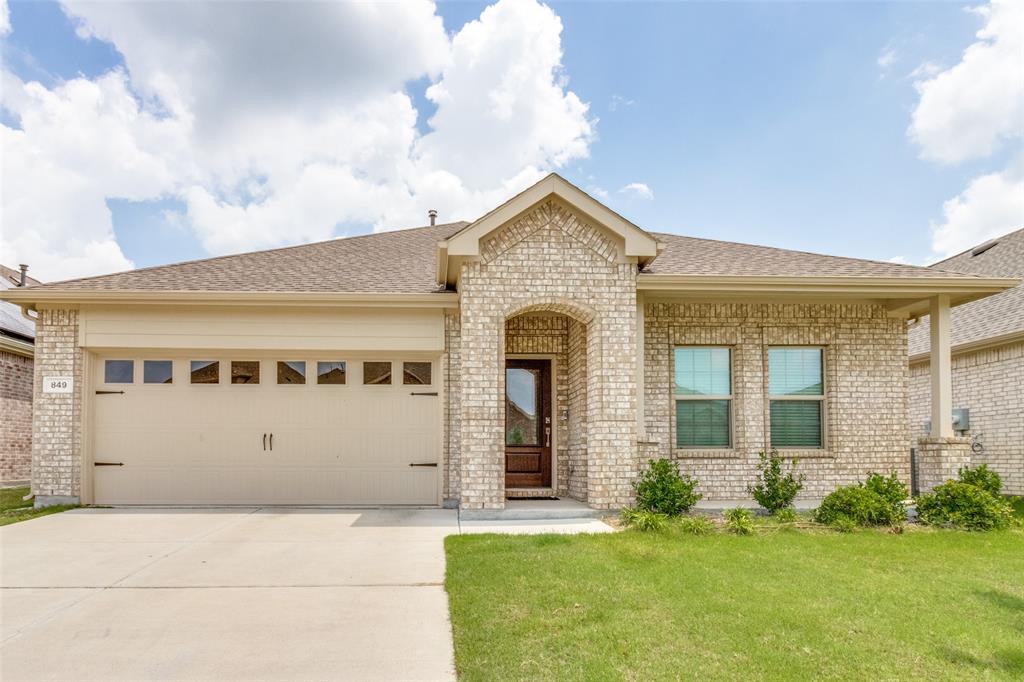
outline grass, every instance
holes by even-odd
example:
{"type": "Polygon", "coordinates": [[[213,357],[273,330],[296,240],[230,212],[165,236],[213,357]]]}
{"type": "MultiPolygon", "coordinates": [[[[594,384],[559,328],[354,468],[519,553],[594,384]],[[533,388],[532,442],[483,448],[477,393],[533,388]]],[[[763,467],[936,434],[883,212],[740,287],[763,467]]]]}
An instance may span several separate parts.
{"type": "Polygon", "coordinates": [[[36,509],[31,500],[27,501],[21,499],[29,493],[29,487],[20,487],[18,488],[8,488],[0,489],[0,526],[8,525],[14,523],[69,510],[77,507],[79,505],[59,505],[36,509]]]}
{"type": "Polygon", "coordinates": [[[663,533],[626,532],[585,536],[525,536],[465,535],[446,538],[447,578],[458,672],[463,680],[856,679],[1022,679],[1024,675],[1024,534],[1020,530],[986,533],[908,529],[903,535],[867,530],[847,534],[776,527],[750,537],[684,534],[678,525],[663,533]]]}

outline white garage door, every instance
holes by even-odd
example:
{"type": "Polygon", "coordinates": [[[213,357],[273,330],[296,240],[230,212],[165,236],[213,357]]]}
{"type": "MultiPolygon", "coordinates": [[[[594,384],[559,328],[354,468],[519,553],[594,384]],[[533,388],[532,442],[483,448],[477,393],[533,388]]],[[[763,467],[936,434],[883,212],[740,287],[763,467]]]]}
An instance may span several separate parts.
{"type": "Polygon", "coordinates": [[[198,353],[183,357],[113,355],[97,358],[92,396],[94,497],[97,504],[402,504],[433,505],[439,502],[440,403],[438,361],[380,357],[370,360],[287,356],[271,359],[238,353],[229,356],[198,353]]]}

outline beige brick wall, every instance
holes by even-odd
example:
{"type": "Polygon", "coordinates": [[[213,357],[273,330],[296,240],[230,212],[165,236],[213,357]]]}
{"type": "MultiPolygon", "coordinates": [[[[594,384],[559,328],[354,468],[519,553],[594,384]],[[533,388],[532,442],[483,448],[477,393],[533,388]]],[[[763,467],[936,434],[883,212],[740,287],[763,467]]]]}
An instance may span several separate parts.
{"type": "Polygon", "coordinates": [[[77,498],[81,495],[82,415],[82,402],[84,354],[78,346],[78,311],[59,309],[50,310],[40,310],[36,328],[34,390],[34,413],[32,451],[32,489],[39,502],[49,498],[77,498]],[[68,394],[44,394],[41,390],[43,376],[74,376],[75,392],[68,394]]]}
{"type": "MultiPolygon", "coordinates": [[[[953,391],[953,407],[970,409],[970,429],[965,435],[976,436],[983,449],[980,453],[971,452],[971,463],[975,465],[984,463],[999,473],[1003,480],[1005,493],[1024,495],[1024,342],[1020,342],[953,356],[952,363],[953,391]]],[[[928,361],[910,366],[910,405],[909,426],[912,444],[923,432],[923,423],[930,419],[930,371],[928,361]]]]}
{"type": "Polygon", "coordinates": [[[465,508],[500,508],[504,506],[503,394],[506,320],[528,312],[561,313],[586,325],[586,500],[596,507],[615,507],[630,503],[630,484],[635,471],[635,263],[620,260],[616,242],[556,201],[549,201],[504,228],[481,244],[481,261],[462,264],[460,290],[462,362],[460,376],[461,505],[465,508]]]}
{"type": "Polygon", "coordinates": [[[906,334],[904,321],[889,318],[879,305],[688,304],[649,301],[645,308],[645,415],[648,443],[641,446],[641,458],[672,457],[680,461],[682,469],[698,478],[707,500],[748,499],[746,488],[756,477],[759,452],[769,447],[766,350],[770,345],[819,345],[825,348],[826,414],[826,447],[820,451],[786,451],[785,455],[799,457],[799,471],[807,475],[803,498],[818,499],[839,486],[861,480],[868,471],[895,472],[909,482],[909,452],[906,422],[906,334]],[[723,345],[733,348],[733,448],[722,450],[695,451],[675,448],[674,400],[672,394],[673,348],[680,345],[723,345]]]}
{"type": "Polygon", "coordinates": [[[0,425],[0,481],[17,481],[28,480],[31,472],[32,410],[33,384],[33,362],[32,358],[0,350],[0,425]]]}

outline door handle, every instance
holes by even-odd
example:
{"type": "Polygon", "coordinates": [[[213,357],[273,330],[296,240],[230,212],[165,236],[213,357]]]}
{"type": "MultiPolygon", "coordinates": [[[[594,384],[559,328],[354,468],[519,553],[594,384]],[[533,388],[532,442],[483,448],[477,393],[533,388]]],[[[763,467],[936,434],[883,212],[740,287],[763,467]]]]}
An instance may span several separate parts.
{"type": "Polygon", "coordinates": [[[438,466],[436,462],[430,463],[410,463],[409,466],[412,467],[436,467],[438,466]]]}
{"type": "Polygon", "coordinates": [[[550,427],[545,427],[545,439],[546,437],[545,447],[550,447],[550,443],[551,429],[550,427]]]}
{"type": "Polygon", "coordinates": [[[270,450],[273,451],[273,433],[271,433],[270,436],[270,450]]]}
{"type": "Polygon", "coordinates": [[[267,435],[265,432],[263,435],[263,450],[266,451],[267,449],[267,435]]]}

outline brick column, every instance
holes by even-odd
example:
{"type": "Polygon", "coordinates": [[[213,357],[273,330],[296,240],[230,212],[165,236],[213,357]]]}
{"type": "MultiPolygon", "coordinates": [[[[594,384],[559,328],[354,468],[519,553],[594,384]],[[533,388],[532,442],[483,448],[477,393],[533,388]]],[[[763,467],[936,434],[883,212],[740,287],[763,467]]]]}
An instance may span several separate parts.
{"type": "Polygon", "coordinates": [[[82,392],[84,388],[83,353],[78,346],[78,311],[69,309],[40,310],[36,330],[34,387],[34,408],[32,450],[32,489],[37,507],[59,504],[78,503],[81,495],[81,446],[82,392]],[[70,393],[42,393],[42,384],[44,376],[66,376],[74,378],[74,391],[70,393]]]}
{"type": "Polygon", "coordinates": [[[967,439],[955,437],[928,437],[919,438],[916,454],[918,485],[920,492],[927,492],[948,480],[957,478],[959,469],[970,464],[971,459],[970,444],[967,439]]]}

